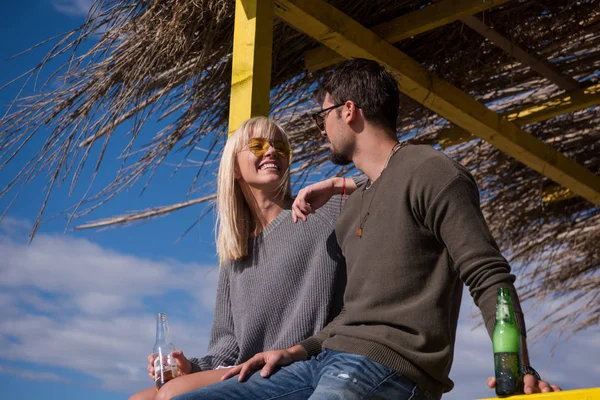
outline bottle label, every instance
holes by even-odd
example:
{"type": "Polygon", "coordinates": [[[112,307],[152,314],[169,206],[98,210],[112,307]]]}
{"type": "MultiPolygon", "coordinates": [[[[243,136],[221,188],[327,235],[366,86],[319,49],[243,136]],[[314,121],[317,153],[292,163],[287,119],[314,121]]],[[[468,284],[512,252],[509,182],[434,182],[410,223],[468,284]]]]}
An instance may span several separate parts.
{"type": "Polygon", "coordinates": [[[154,359],[155,381],[157,389],[163,386],[165,383],[174,378],[177,377],[177,369],[175,361],[170,355],[161,355],[159,352],[154,359]]]}
{"type": "Polygon", "coordinates": [[[497,307],[497,311],[496,318],[499,319],[505,319],[509,317],[510,316],[510,312],[509,308],[507,304],[498,304],[497,307]]]}

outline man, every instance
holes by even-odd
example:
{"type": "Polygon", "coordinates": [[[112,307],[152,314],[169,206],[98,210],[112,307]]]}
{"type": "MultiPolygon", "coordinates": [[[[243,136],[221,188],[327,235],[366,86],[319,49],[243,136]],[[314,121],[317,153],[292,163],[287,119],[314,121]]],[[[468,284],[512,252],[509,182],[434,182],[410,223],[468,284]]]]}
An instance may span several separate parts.
{"type": "MultiPolygon", "coordinates": [[[[525,325],[508,264],[498,250],[480,210],[478,190],[472,177],[464,167],[428,146],[404,146],[397,141],[395,132],[399,101],[399,93],[395,77],[375,62],[357,59],[341,64],[322,81],[322,110],[313,117],[323,135],[329,140],[333,161],[340,164],[354,163],[370,180],[350,196],[336,227],[337,238],[347,262],[347,282],[342,313],[320,333],[288,349],[260,353],[244,364],[232,369],[225,377],[240,374],[239,381],[231,379],[176,399],[307,399],[371,399],[438,399],[453,387],[449,374],[452,361],[463,284],[467,285],[474,300],[482,312],[486,327],[491,334],[495,321],[495,304],[497,289],[504,286],[511,290],[520,329],[525,337],[525,325]],[[241,384],[249,373],[262,367],[262,371],[241,384]]],[[[334,178],[302,189],[293,206],[294,220],[304,220],[334,194],[342,192],[345,182],[342,178],[334,178]]],[[[525,381],[525,392],[561,390],[537,378],[535,371],[528,366],[525,381]]],[[[526,344],[523,339],[523,362],[529,366],[526,344]]],[[[494,386],[493,378],[488,384],[494,386]]]]}

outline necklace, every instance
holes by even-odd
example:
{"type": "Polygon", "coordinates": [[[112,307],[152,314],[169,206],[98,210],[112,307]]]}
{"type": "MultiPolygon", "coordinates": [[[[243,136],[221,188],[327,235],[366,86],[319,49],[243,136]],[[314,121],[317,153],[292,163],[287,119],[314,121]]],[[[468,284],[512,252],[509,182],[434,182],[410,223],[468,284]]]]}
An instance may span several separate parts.
{"type": "MultiPolygon", "coordinates": [[[[361,197],[361,201],[359,225],[356,229],[355,233],[358,238],[362,238],[363,232],[363,228],[370,214],[370,208],[374,198],[376,194],[377,189],[380,185],[375,188],[373,192],[366,212],[364,216],[362,216],[364,195],[367,190],[372,186],[373,182],[372,183],[370,179],[365,186],[362,191],[361,197]]],[[[387,158],[386,162],[380,174],[379,178],[381,178],[389,163],[393,155],[399,150],[407,144],[406,142],[399,142],[395,144],[387,158]]]]}

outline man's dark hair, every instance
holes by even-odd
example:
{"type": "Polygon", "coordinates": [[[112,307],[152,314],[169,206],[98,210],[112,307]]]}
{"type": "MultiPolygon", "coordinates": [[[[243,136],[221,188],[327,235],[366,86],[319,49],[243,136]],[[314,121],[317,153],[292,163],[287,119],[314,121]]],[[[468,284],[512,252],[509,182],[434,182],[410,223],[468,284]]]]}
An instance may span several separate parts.
{"type": "Polygon", "coordinates": [[[320,88],[316,95],[318,101],[322,102],[328,92],[335,104],[351,100],[360,107],[366,120],[371,123],[391,130],[395,133],[399,106],[399,93],[398,84],[394,76],[377,62],[365,59],[353,59],[345,62],[336,67],[320,79],[320,88]]]}

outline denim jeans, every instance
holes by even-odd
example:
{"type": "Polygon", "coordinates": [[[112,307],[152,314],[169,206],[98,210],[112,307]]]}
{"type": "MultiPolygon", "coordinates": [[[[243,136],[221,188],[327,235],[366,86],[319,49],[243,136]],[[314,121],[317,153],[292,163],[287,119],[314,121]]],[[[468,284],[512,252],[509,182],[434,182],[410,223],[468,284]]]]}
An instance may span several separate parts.
{"type": "Polygon", "coordinates": [[[400,400],[420,400],[429,397],[421,391],[415,383],[400,376],[394,371],[363,356],[330,350],[325,350],[317,356],[305,361],[297,362],[277,370],[268,378],[263,378],[257,373],[252,374],[245,382],[239,383],[236,377],[176,397],[171,400],[211,400],[238,399],[259,400],[275,399],[298,400],[304,399],[323,400],[387,399],[400,400]]]}

